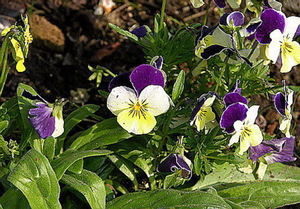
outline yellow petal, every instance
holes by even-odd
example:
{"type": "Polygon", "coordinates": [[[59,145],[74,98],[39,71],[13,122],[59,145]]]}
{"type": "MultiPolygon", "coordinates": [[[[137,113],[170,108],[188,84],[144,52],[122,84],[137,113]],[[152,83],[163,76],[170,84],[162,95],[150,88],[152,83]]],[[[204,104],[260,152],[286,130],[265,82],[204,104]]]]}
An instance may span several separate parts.
{"type": "Polygon", "coordinates": [[[24,59],[20,59],[22,60],[17,61],[16,70],[19,72],[24,72],[26,69],[24,65],[24,59]]]}
{"type": "Polygon", "coordinates": [[[156,120],[154,116],[152,115],[147,111],[143,112],[143,114],[134,114],[128,109],[129,110],[125,110],[118,114],[117,119],[118,122],[122,128],[131,133],[138,134],[146,134],[150,132],[154,128],[156,124],[156,120]]]}
{"type": "Polygon", "coordinates": [[[280,118],[279,120],[280,126],[279,128],[286,136],[287,137],[289,138],[291,136],[290,134],[291,120],[287,118],[280,118]]]}
{"type": "Polygon", "coordinates": [[[300,45],[298,42],[294,41],[292,42],[284,42],[281,48],[282,52],[281,57],[282,55],[282,67],[280,71],[280,72],[285,73],[289,72],[293,66],[294,66],[300,63],[300,55],[299,57],[300,51],[300,45]]]}
{"type": "Polygon", "coordinates": [[[5,28],[1,33],[1,36],[5,36],[12,28],[13,27],[7,27],[9,28],[5,28]]]}
{"type": "Polygon", "coordinates": [[[55,129],[53,133],[52,134],[53,137],[57,137],[61,135],[64,131],[64,122],[63,118],[59,119],[56,117],[55,118],[55,129]]]}
{"type": "Polygon", "coordinates": [[[260,144],[262,142],[263,138],[260,128],[257,125],[253,124],[251,125],[247,125],[241,133],[241,137],[240,150],[239,154],[243,155],[243,152],[247,151],[250,146],[256,146],[260,144]]]}
{"type": "Polygon", "coordinates": [[[197,114],[194,122],[197,128],[197,131],[203,130],[206,124],[207,123],[213,121],[215,119],[215,115],[211,107],[201,107],[197,114]]]}

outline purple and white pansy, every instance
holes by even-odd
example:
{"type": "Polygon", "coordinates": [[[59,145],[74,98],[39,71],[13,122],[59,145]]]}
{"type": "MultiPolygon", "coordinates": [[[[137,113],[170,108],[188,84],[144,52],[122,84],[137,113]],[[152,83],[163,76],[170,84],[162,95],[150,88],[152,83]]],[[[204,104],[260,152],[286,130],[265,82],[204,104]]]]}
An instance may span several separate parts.
{"type": "Polygon", "coordinates": [[[61,135],[64,131],[64,122],[62,112],[62,108],[63,106],[66,102],[63,100],[58,100],[53,104],[49,103],[43,99],[43,98],[38,95],[34,95],[29,92],[25,90],[21,95],[29,99],[33,100],[33,104],[37,107],[29,110],[29,120],[32,125],[40,137],[41,138],[46,139],[46,138],[51,136],[53,137],[57,137],[61,135]]]}
{"type": "Polygon", "coordinates": [[[279,129],[287,136],[285,137],[289,137],[291,136],[290,131],[292,116],[291,111],[291,107],[293,103],[293,95],[294,91],[288,88],[287,87],[285,81],[283,81],[284,89],[284,93],[280,92],[277,93],[274,97],[274,105],[278,113],[282,116],[279,121],[280,125],[279,129]]]}
{"type": "Polygon", "coordinates": [[[165,81],[162,71],[150,65],[144,64],[137,67],[131,72],[119,75],[110,81],[109,87],[110,93],[107,100],[107,107],[113,114],[117,116],[117,120],[121,127],[131,133],[138,134],[146,134],[153,130],[156,124],[156,120],[155,117],[168,111],[171,103],[171,100],[167,93],[164,91],[165,81]]]}
{"type": "Polygon", "coordinates": [[[181,177],[188,179],[190,179],[192,175],[192,172],[188,162],[190,163],[190,162],[187,158],[176,153],[173,153],[169,155],[164,159],[162,161],[158,166],[157,170],[160,172],[173,172],[173,173],[180,170],[181,172],[181,177]]]}
{"type": "Polygon", "coordinates": [[[259,106],[255,105],[249,108],[247,105],[247,99],[240,94],[241,90],[238,86],[239,85],[238,80],[233,90],[233,91],[224,97],[224,102],[226,108],[221,117],[220,124],[221,128],[223,128],[225,132],[229,134],[233,134],[230,140],[228,145],[230,146],[240,141],[240,147],[239,154],[241,155],[248,150],[250,146],[257,146],[262,142],[263,138],[262,133],[258,125],[254,124],[256,118],[258,113],[259,106]]]}

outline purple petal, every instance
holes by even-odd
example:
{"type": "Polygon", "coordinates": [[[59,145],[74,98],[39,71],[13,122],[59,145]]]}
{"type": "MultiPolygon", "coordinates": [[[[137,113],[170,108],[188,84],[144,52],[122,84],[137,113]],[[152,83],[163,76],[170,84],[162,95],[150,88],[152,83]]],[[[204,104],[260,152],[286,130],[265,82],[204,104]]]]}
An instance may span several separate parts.
{"type": "Polygon", "coordinates": [[[29,114],[36,117],[29,118],[29,120],[34,128],[36,130],[40,137],[44,139],[50,136],[51,136],[55,129],[55,117],[52,116],[52,110],[54,110],[44,103],[39,102],[39,103],[36,104],[37,108],[30,109],[29,114]]]}
{"type": "Polygon", "coordinates": [[[214,30],[219,26],[217,25],[215,26],[214,26],[210,28],[207,26],[203,26],[201,27],[200,32],[196,39],[197,41],[198,42],[208,35],[212,34],[214,30]]]}
{"type": "Polygon", "coordinates": [[[220,22],[221,25],[227,25],[225,26],[229,25],[227,23],[227,17],[228,17],[230,13],[224,13],[221,17],[219,22],[220,22]]]}
{"type": "Polygon", "coordinates": [[[271,9],[265,9],[261,14],[261,18],[262,22],[261,23],[258,27],[255,33],[255,36],[259,43],[263,44],[267,44],[271,42],[270,33],[276,29],[278,29],[283,33],[285,26],[285,15],[281,12],[271,9]]]}
{"type": "Polygon", "coordinates": [[[279,114],[283,116],[286,116],[285,111],[286,105],[287,107],[287,102],[283,93],[279,92],[275,95],[274,100],[274,105],[279,114]]]}
{"type": "Polygon", "coordinates": [[[120,74],[111,80],[108,86],[108,90],[110,91],[114,88],[120,86],[126,86],[133,89],[133,87],[130,81],[129,77],[131,73],[132,72],[126,72],[121,74],[120,74]]]}
{"type": "Polygon", "coordinates": [[[222,8],[226,7],[226,5],[225,0],[214,0],[215,4],[220,8],[222,8]]]}
{"type": "Polygon", "coordinates": [[[248,109],[247,105],[246,105],[242,103],[235,103],[233,104],[232,104],[226,108],[221,117],[220,125],[224,130],[224,131],[228,133],[232,133],[235,131],[233,126],[234,122],[238,120],[242,121],[246,118],[248,109]]]}
{"type": "Polygon", "coordinates": [[[250,24],[246,29],[246,30],[248,33],[252,33],[255,32],[258,27],[261,23],[262,22],[255,22],[257,23],[250,24]]]}
{"type": "Polygon", "coordinates": [[[248,104],[248,100],[244,97],[241,95],[239,94],[241,93],[231,92],[233,93],[229,93],[224,96],[223,100],[225,104],[226,108],[227,107],[232,104],[239,102],[241,103],[248,104]]]}
{"type": "Polygon", "coordinates": [[[161,70],[163,65],[163,57],[161,56],[159,56],[155,61],[153,64],[153,68],[154,67],[159,70],[161,70]]]}
{"type": "Polygon", "coordinates": [[[230,13],[228,17],[226,18],[227,20],[227,24],[228,24],[232,21],[234,26],[240,26],[244,24],[244,16],[241,12],[237,11],[235,12],[230,13]]]}
{"type": "Polygon", "coordinates": [[[206,100],[211,96],[215,94],[216,93],[209,92],[208,94],[204,94],[199,97],[197,103],[196,107],[193,109],[190,120],[191,122],[195,117],[197,113],[198,113],[200,109],[203,105],[206,100]]]}
{"type": "Polygon", "coordinates": [[[134,88],[138,94],[147,86],[152,85],[158,85],[163,87],[165,86],[164,82],[164,78],[162,72],[151,65],[143,64],[134,69],[129,77],[132,84],[134,88]]]}
{"type": "Polygon", "coordinates": [[[274,163],[277,162],[290,162],[296,160],[296,158],[291,156],[293,156],[294,146],[294,142],[295,138],[293,137],[289,137],[291,138],[274,139],[269,141],[264,141],[259,145],[255,147],[250,147],[250,157],[253,161],[257,161],[259,157],[264,156],[264,157],[268,164],[274,163]]]}
{"type": "Polygon", "coordinates": [[[160,172],[175,172],[178,170],[182,170],[182,177],[185,178],[190,178],[191,176],[191,170],[189,166],[184,160],[181,155],[177,154],[170,154],[168,157],[159,164],[157,170],[160,172]]]}
{"type": "Polygon", "coordinates": [[[226,49],[230,49],[230,48],[218,45],[212,45],[204,49],[202,53],[201,52],[201,57],[204,59],[208,59],[215,56],[219,54],[226,49]]]}
{"type": "Polygon", "coordinates": [[[235,84],[234,85],[230,90],[229,92],[235,92],[241,94],[242,89],[239,87],[240,83],[240,81],[241,80],[237,79],[235,84]]]}
{"type": "Polygon", "coordinates": [[[145,37],[146,36],[148,31],[147,30],[145,26],[143,24],[143,26],[136,28],[130,32],[140,38],[145,37]]]}
{"type": "Polygon", "coordinates": [[[297,29],[293,38],[293,39],[297,39],[295,38],[300,35],[300,24],[297,29]]]}

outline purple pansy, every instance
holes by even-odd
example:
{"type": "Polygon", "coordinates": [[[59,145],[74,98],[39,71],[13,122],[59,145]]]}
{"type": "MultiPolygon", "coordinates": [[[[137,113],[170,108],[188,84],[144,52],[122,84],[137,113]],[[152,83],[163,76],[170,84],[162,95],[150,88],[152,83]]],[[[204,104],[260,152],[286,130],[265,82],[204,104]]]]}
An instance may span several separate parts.
{"type": "Polygon", "coordinates": [[[191,178],[191,174],[192,174],[190,166],[188,164],[181,155],[177,154],[171,154],[163,160],[158,166],[157,170],[160,172],[175,172],[179,170],[181,170],[181,176],[188,179],[191,178]]]}
{"type": "Polygon", "coordinates": [[[29,113],[30,117],[28,118],[30,122],[40,137],[41,138],[46,139],[46,138],[51,136],[56,137],[60,136],[64,131],[64,122],[62,114],[62,107],[65,103],[64,99],[58,101],[54,104],[50,104],[37,94],[38,95],[34,95],[29,92],[25,90],[22,94],[22,96],[23,96],[34,101],[34,106],[35,104],[36,108],[30,108],[29,113]]]}
{"type": "Polygon", "coordinates": [[[244,24],[244,16],[241,12],[237,11],[230,13],[225,13],[220,19],[220,24],[227,26],[233,26],[235,27],[240,26],[244,24]]]}
{"type": "Polygon", "coordinates": [[[221,128],[223,128],[226,133],[232,133],[235,131],[234,127],[234,123],[239,120],[239,121],[243,121],[247,116],[247,113],[248,109],[247,105],[243,103],[238,102],[228,106],[223,113],[221,117],[220,124],[221,128]]]}
{"type": "Polygon", "coordinates": [[[277,11],[273,9],[265,9],[261,14],[261,22],[257,28],[256,29],[255,33],[255,37],[259,43],[264,44],[268,44],[271,42],[270,33],[275,30],[278,29],[282,32],[283,32],[285,27],[286,22],[285,20],[286,18],[283,12],[277,11]]]}
{"type": "Polygon", "coordinates": [[[171,102],[170,98],[166,93],[163,88],[165,85],[165,80],[162,71],[150,65],[143,64],[137,67],[130,73],[122,74],[116,77],[110,82],[109,87],[110,93],[107,100],[107,107],[117,118],[118,123],[126,130],[131,133],[138,134],[147,134],[155,127],[156,123],[155,117],[166,112],[169,108],[171,102]]]}
{"type": "Polygon", "coordinates": [[[135,35],[139,38],[142,38],[146,36],[148,31],[147,30],[145,25],[141,26],[137,28],[135,28],[135,29],[130,32],[135,35]]]}
{"type": "Polygon", "coordinates": [[[37,108],[30,109],[29,114],[35,117],[29,118],[29,120],[34,128],[36,130],[40,137],[44,139],[50,136],[51,136],[55,129],[55,118],[56,117],[52,116],[53,108],[48,107],[48,105],[42,102],[37,102],[39,103],[36,103],[37,108]]]}
{"type": "Polygon", "coordinates": [[[273,139],[269,141],[264,141],[260,144],[259,145],[254,147],[250,147],[250,159],[254,161],[255,162],[257,162],[259,158],[263,156],[267,163],[268,164],[274,163],[277,162],[289,162],[297,160],[295,159],[297,158],[293,157],[294,146],[294,142],[295,138],[293,137],[288,137],[290,138],[274,139],[273,139]]]}

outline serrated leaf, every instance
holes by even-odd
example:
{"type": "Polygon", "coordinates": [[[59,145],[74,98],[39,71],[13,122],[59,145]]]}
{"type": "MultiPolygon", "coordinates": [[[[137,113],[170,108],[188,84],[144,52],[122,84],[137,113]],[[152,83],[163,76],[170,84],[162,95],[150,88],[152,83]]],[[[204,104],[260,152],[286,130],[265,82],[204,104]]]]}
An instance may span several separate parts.
{"type": "Polygon", "coordinates": [[[7,178],[8,182],[9,181],[20,190],[21,190],[27,199],[32,209],[48,209],[46,208],[52,209],[61,208],[59,201],[60,188],[55,174],[47,158],[39,152],[33,149],[31,149],[23,156],[19,162],[11,172],[7,178]]]}
{"type": "Polygon", "coordinates": [[[172,94],[172,100],[175,101],[180,97],[182,93],[184,88],[185,78],[185,72],[182,70],[181,70],[174,84],[172,94]]]}
{"type": "Polygon", "coordinates": [[[138,43],[138,37],[130,32],[122,29],[119,27],[111,23],[107,24],[113,29],[115,30],[122,35],[125,36],[131,40],[137,43],[138,43]]]}
{"type": "Polygon", "coordinates": [[[130,134],[122,128],[120,126],[117,122],[116,118],[110,118],[96,124],[82,133],[71,145],[70,147],[71,149],[84,150],[88,150],[95,149],[102,146],[113,144],[132,137],[132,135],[130,134]]]}
{"type": "Polygon", "coordinates": [[[100,177],[94,173],[87,170],[83,170],[80,174],[64,174],[61,180],[62,182],[63,183],[72,187],[84,195],[84,196],[88,202],[92,209],[105,209],[106,199],[106,191],[104,183],[100,177]]]}
{"type": "Polygon", "coordinates": [[[52,167],[56,174],[57,178],[57,179],[61,179],[62,176],[65,172],[71,165],[77,161],[86,157],[99,156],[107,155],[112,153],[111,151],[107,150],[93,150],[81,151],[69,149],[70,150],[66,150],[59,158],[57,158],[51,162],[52,167]]]}
{"type": "Polygon", "coordinates": [[[231,208],[230,205],[225,202],[222,198],[214,194],[209,193],[197,190],[195,191],[185,191],[173,190],[170,189],[166,190],[159,190],[143,192],[130,193],[117,198],[107,204],[107,209],[122,208],[122,209],[137,208],[149,208],[153,209],[164,208],[172,208],[193,209],[191,208],[200,209],[208,208],[221,209],[231,208]]]}

